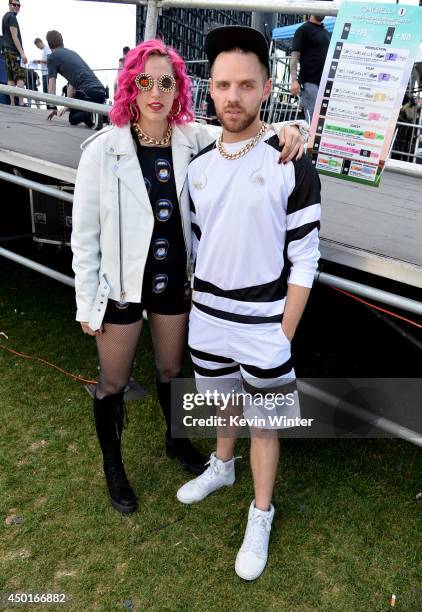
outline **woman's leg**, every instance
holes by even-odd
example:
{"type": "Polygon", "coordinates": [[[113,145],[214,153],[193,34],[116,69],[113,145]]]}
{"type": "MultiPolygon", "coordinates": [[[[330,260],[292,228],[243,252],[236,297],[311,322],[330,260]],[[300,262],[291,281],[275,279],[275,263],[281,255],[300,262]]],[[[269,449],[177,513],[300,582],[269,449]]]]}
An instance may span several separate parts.
{"type": "Polygon", "coordinates": [[[121,439],[124,417],[124,388],[129,378],[142,325],[142,319],[136,322],[127,324],[116,324],[104,323],[104,330],[102,334],[96,337],[100,364],[100,378],[94,398],[94,416],[97,433],[103,455],[103,461],[104,471],[113,507],[124,513],[131,513],[136,509],[137,505],[136,497],[127,479],[125,472],[121,454],[121,439]]]}
{"type": "Polygon", "coordinates": [[[172,437],[171,432],[171,378],[180,377],[184,353],[186,347],[187,333],[188,313],[176,315],[166,315],[149,312],[148,316],[154,350],[156,369],[156,382],[158,398],[166,421],[166,451],[169,457],[177,457],[187,469],[196,474],[202,473],[204,466],[204,459],[186,437],[172,437]]]}
{"type": "Polygon", "coordinates": [[[142,320],[128,324],[116,324],[104,323],[104,332],[96,337],[100,366],[100,379],[96,389],[96,396],[100,399],[108,395],[112,395],[122,391],[130,378],[133,362],[142,327],[142,320]]]}
{"type": "Polygon", "coordinates": [[[187,338],[187,327],[189,314],[185,313],[177,315],[160,314],[149,312],[148,315],[153,345],[158,380],[164,383],[168,383],[174,378],[180,375],[187,338]]]}

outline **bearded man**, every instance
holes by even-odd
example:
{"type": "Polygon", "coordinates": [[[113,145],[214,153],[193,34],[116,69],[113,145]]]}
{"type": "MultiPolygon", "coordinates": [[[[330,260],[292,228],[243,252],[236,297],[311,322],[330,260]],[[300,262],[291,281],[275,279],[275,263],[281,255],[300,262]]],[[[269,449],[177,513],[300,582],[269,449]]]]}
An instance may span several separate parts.
{"type": "MultiPolygon", "coordinates": [[[[271,94],[268,44],[261,33],[251,28],[239,26],[227,26],[213,30],[208,34],[205,47],[211,67],[210,90],[223,131],[218,140],[201,151],[191,161],[188,172],[194,240],[193,250],[196,256],[189,330],[189,343],[198,391],[218,394],[239,393],[244,398],[243,413],[250,423],[251,463],[255,497],[250,505],[245,537],[236,559],[235,572],[246,581],[256,579],[265,568],[274,507],[271,503],[279,456],[279,442],[277,432],[286,426],[269,417],[274,416],[265,400],[270,392],[286,398],[293,387],[295,375],[291,354],[291,342],[307,302],[319,259],[320,180],[306,156],[279,166],[276,162],[281,148],[274,130],[260,119],[260,106],[271,94]]],[[[204,473],[182,486],[176,494],[179,501],[186,504],[198,502],[221,487],[232,485],[235,479],[234,454],[236,431],[217,431],[217,446],[204,473]]],[[[298,417],[297,391],[276,412],[279,417],[298,417]]]]}

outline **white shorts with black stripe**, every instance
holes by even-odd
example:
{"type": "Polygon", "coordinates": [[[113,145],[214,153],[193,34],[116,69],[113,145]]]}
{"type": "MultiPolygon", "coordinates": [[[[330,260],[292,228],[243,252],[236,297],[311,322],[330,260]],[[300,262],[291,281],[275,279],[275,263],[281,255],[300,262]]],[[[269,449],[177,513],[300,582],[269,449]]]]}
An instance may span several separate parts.
{"type": "Polygon", "coordinates": [[[300,418],[300,408],[295,382],[295,372],[292,364],[290,343],[283,332],[280,323],[243,324],[216,318],[202,312],[193,306],[190,314],[189,329],[189,344],[198,393],[213,392],[226,395],[232,393],[243,395],[243,413],[248,422],[258,418],[260,428],[269,429],[285,429],[287,420],[300,418]]]}

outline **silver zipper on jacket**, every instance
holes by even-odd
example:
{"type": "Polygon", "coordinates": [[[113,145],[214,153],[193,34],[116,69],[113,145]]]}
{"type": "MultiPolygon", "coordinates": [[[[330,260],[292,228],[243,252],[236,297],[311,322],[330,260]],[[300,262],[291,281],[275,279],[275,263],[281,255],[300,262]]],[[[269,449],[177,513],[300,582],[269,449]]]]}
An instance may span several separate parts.
{"type": "MultiPolygon", "coordinates": [[[[117,177],[118,185],[117,193],[118,197],[118,208],[119,230],[119,257],[120,279],[120,300],[116,304],[117,308],[122,309],[128,309],[129,303],[125,301],[125,296],[126,296],[123,285],[123,267],[122,263],[123,255],[122,225],[121,220],[121,200],[120,193],[121,183],[119,177],[117,177]]],[[[117,163],[120,159],[119,155],[117,157],[117,163]]]]}

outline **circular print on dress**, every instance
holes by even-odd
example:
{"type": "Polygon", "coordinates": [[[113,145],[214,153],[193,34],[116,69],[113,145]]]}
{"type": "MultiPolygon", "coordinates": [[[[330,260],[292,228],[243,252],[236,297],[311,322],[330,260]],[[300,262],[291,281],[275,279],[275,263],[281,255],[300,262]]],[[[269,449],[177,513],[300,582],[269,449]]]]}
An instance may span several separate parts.
{"type": "Polygon", "coordinates": [[[149,196],[151,188],[151,183],[149,179],[146,177],[144,177],[145,186],[148,194],[149,196]]]}
{"type": "Polygon", "coordinates": [[[167,239],[161,238],[159,238],[154,240],[153,245],[153,252],[155,259],[159,260],[163,260],[167,255],[169,247],[169,243],[167,239]]]}
{"type": "Polygon", "coordinates": [[[165,159],[158,158],[155,162],[155,167],[156,175],[157,179],[161,182],[166,182],[170,179],[171,171],[171,166],[169,162],[165,159]]]}
{"type": "Polygon", "coordinates": [[[167,221],[170,217],[172,213],[173,207],[172,203],[166,199],[159,199],[156,204],[156,217],[159,221],[163,222],[167,221]]]}
{"type": "Polygon", "coordinates": [[[168,276],[165,274],[158,274],[153,277],[152,288],[154,293],[161,293],[166,289],[168,281],[168,276]]]}

